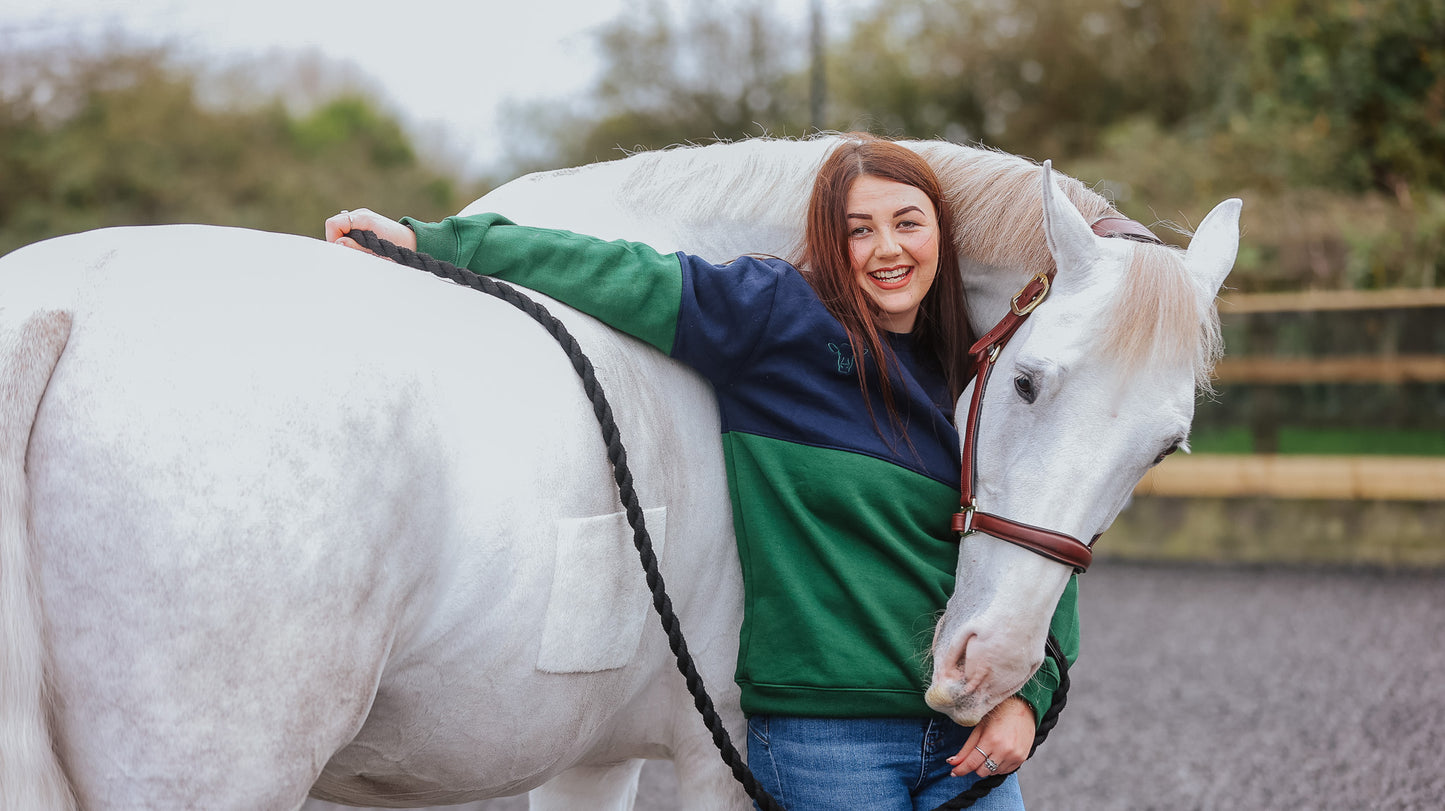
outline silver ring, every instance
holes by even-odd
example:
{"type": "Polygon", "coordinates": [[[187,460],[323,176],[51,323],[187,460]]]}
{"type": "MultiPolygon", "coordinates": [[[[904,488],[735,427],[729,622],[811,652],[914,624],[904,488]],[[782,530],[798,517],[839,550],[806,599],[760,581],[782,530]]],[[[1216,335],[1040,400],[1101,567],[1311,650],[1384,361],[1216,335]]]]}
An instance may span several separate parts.
{"type": "Polygon", "coordinates": [[[1000,766],[990,758],[986,757],[984,765],[991,774],[997,771],[1000,766]]]}
{"type": "Polygon", "coordinates": [[[989,755],[983,750],[979,747],[975,745],[975,750],[980,754],[984,756],[986,760],[989,758],[989,755]]]}
{"type": "Polygon", "coordinates": [[[349,210],[343,210],[341,213],[345,214],[348,219],[348,230],[354,229],[354,222],[351,214],[349,210]]]}

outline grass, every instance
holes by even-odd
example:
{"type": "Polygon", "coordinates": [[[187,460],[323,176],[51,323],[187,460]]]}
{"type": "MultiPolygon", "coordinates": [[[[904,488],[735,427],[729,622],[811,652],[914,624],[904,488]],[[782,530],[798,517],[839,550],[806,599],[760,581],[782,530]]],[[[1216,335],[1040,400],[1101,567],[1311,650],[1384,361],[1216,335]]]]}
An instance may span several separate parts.
{"type": "MultiPolygon", "coordinates": [[[[1352,428],[1330,429],[1280,428],[1278,433],[1279,453],[1305,455],[1372,455],[1445,456],[1445,430],[1403,429],[1384,428],[1374,429],[1352,428]]],[[[1255,451],[1248,427],[1235,427],[1224,429],[1199,429],[1190,437],[1191,450],[1198,453],[1247,454],[1255,451]]]]}

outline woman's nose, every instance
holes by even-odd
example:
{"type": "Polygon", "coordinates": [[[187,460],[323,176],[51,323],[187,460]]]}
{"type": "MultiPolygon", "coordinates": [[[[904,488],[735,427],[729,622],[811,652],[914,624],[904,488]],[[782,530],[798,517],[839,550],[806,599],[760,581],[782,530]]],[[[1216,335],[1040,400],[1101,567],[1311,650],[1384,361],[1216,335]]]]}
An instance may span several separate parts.
{"type": "Polygon", "coordinates": [[[883,256],[888,256],[897,255],[900,251],[899,244],[894,235],[890,230],[882,230],[880,234],[878,246],[878,253],[883,256]]]}

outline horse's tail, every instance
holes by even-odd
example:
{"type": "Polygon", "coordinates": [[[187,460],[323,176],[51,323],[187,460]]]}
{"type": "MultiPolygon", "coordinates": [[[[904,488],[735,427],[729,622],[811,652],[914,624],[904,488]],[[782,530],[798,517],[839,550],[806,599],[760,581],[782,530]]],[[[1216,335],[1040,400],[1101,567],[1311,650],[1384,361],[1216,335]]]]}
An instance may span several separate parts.
{"type": "Polygon", "coordinates": [[[71,332],[70,314],[52,310],[33,313],[19,323],[0,321],[0,810],[68,811],[77,805],[55,749],[46,671],[48,662],[37,576],[30,551],[29,502],[26,461],[30,437],[41,399],[71,332]]]}

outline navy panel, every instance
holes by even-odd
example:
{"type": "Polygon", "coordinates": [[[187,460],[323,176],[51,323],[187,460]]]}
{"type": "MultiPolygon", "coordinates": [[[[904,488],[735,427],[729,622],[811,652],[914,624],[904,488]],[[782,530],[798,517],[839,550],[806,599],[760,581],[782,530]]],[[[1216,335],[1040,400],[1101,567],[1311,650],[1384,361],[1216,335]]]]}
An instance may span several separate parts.
{"type": "Polygon", "coordinates": [[[910,336],[884,333],[898,361],[892,364],[895,404],[901,413],[901,426],[891,425],[878,387],[875,360],[850,346],[841,323],[830,314],[799,271],[784,261],[743,258],[728,265],[715,265],[682,254],[683,291],[673,355],[697,369],[715,385],[725,432],[738,431],[815,446],[861,453],[889,461],[954,487],[959,477],[958,433],[951,421],[952,409],[944,377],[935,364],[915,356],[910,336]],[[861,362],[870,370],[869,393],[875,420],[869,420],[854,366],[861,362]]]}

